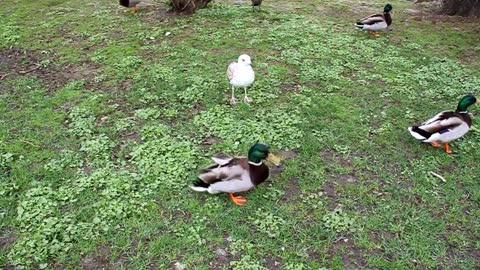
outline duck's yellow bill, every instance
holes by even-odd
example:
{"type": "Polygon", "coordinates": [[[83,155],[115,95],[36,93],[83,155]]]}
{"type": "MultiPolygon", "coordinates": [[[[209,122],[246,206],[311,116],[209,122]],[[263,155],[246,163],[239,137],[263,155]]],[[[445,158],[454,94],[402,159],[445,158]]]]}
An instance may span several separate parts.
{"type": "Polygon", "coordinates": [[[281,165],[280,164],[281,159],[280,158],[276,156],[271,153],[269,153],[266,159],[267,159],[267,161],[271,162],[277,166],[281,165]]]}

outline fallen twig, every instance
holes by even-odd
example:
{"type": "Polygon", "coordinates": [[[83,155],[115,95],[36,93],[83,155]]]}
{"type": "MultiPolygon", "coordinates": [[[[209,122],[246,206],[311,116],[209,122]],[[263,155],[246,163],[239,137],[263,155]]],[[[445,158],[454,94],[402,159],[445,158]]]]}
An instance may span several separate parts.
{"type": "Polygon", "coordinates": [[[36,148],[40,148],[40,146],[34,144],[28,141],[24,140],[19,140],[21,141],[32,146],[36,148]]]}
{"type": "MultiPolygon", "coordinates": [[[[35,67],[28,70],[22,71],[16,71],[20,74],[26,74],[36,70],[42,66],[40,65],[39,65],[35,66],[35,67]]],[[[0,76],[0,80],[2,80],[7,76],[11,74],[12,73],[8,73],[4,74],[0,76]]]]}
{"type": "Polygon", "coordinates": [[[0,80],[2,80],[7,76],[11,74],[12,73],[7,73],[5,74],[0,76],[0,80]]]}
{"type": "Polygon", "coordinates": [[[37,66],[31,69],[24,71],[18,71],[18,73],[23,74],[29,73],[41,67],[41,65],[37,65],[37,66]]]}
{"type": "Polygon", "coordinates": [[[334,241],[334,243],[336,243],[342,240],[345,242],[348,242],[348,238],[342,236],[342,237],[339,238],[334,241]]]}
{"type": "Polygon", "coordinates": [[[429,173],[434,176],[438,178],[443,182],[445,183],[447,182],[445,178],[442,176],[438,174],[431,171],[429,173]]]}

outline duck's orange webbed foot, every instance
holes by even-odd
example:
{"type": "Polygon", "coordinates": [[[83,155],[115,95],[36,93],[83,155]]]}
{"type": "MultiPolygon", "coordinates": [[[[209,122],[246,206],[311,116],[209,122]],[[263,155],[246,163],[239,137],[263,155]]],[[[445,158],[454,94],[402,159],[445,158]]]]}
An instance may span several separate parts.
{"type": "Polygon", "coordinates": [[[234,194],[233,193],[229,193],[230,198],[231,198],[234,203],[240,206],[242,206],[246,203],[247,199],[245,197],[239,196],[234,196],[234,194]]]}
{"type": "Polygon", "coordinates": [[[449,146],[448,143],[445,143],[444,146],[445,152],[449,154],[453,153],[452,152],[452,151],[449,146]]]}
{"type": "Polygon", "coordinates": [[[136,5],[136,6],[132,8],[132,14],[135,14],[138,10],[138,5],[136,5]]]}
{"type": "Polygon", "coordinates": [[[438,142],[433,142],[430,144],[434,147],[441,147],[442,145],[438,142]]]}
{"type": "Polygon", "coordinates": [[[377,32],[372,30],[368,30],[368,33],[375,36],[376,37],[380,37],[380,34],[377,32]]]}

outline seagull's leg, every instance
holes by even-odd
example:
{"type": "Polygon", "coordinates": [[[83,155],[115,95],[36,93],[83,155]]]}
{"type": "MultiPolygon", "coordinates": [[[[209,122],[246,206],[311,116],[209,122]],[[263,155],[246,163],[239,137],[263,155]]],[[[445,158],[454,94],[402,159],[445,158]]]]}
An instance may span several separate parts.
{"type": "Polygon", "coordinates": [[[237,103],[237,99],[235,99],[234,92],[234,87],[232,84],[232,96],[230,102],[231,105],[235,105],[237,103]]]}
{"type": "Polygon", "coordinates": [[[244,101],[245,102],[247,102],[248,103],[253,101],[253,99],[247,96],[247,87],[244,87],[245,94],[244,101]]]}

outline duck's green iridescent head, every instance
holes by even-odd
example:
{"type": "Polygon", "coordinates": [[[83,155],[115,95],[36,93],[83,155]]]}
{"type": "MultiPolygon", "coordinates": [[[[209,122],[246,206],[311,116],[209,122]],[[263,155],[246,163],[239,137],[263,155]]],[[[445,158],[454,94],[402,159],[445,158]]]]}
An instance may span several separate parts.
{"type": "Polygon", "coordinates": [[[248,158],[249,162],[260,165],[265,159],[273,163],[278,166],[280,161],[280,159],[271,153],[270,154],[269,149],[267,145],[261,143],[257,143],[253,145],[250,149],[248,153],[248,158]]]}
{"type": "Polygon", "coordinates": [[[459,112],[465,112],[467,111],[469,106],[474,104],[476,103],[480,103],[479,101],[477,101],[476,97],[472,95],[465,95],[459,102],[456,111],[459,112]]]}
{"type": "Polygon", "coordinates": [[[385,13],[389,13],[393,8],[391,4],[386,4],[384,8],[384,11],[385,13]]]}

